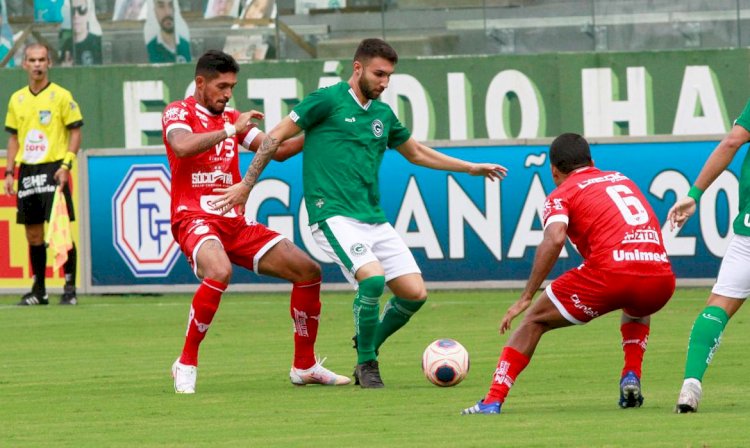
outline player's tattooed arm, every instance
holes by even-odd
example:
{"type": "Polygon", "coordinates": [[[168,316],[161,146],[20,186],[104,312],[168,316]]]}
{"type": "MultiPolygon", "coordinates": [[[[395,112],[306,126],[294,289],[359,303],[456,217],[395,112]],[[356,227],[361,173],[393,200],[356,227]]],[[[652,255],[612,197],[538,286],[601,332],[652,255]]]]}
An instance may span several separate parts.
{"type": "Polygon", "coordinates": [[[188,157],[196,155],[206,151],[210,149],[227,138],[226,130],[219,130],[211,132],[201,133],[194,133],[182,128],[171,129],[167,135],[167,141],[177,157],[188,157]]]}
{"type": "Polygon", "coordinates": [[[253,158],[252,162],[242,182],[250,191],[255,184],[260,174],[272,158],[278,149],[281,143],[279,139],[269,134],[266,137],[261,144],[256,154],[253,158]]]}

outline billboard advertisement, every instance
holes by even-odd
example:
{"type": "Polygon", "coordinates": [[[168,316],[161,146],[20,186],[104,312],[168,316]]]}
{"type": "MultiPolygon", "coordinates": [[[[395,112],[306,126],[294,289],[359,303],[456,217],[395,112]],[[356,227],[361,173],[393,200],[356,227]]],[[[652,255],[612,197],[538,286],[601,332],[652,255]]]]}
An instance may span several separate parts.
{"type": "MultiPolygon", "coordinates": [[[[541,216],[546,196],[555,188],[550,172],[547,144],[507,146],[448,146],[437,148],[447,154],[467,160],[500,163],[510,169],[506,179],[498,183],[466,174],[437,171],[412,165],[396,151],[387,151],[381,170],[381,199],[388,219],[411,248],[428,282],[524,281],[530,271],[536,246],[542,241],[541,216]]],[[[126,287],[156,285],[195,285],[197,281],[174,241],[169,228],[169,171],[165,153],[157,150],[133,154],[125,150],[116,154],[91,151],[86,156],[89,195],[88,206],[91,246],[91,287],[126,287]]],[[[592,145],[592,156],[599,169],[621,171],[639,185],[662,222],[677,197],[685,196],[708,154],[715,148],[717,141],[655,142],[601,143],[592,145]]],[[[697,215],[675,233],[665,228],[662,235],[679,279],[705,279],[715,276],[721,258],[732,235],[731,222],[737,212],[740,154],[727,170],[703,196],[697,215]]],[[[302,154],[282,163],[271,161],[248,200],[246,215],[284,234],[322,264],[326,283],[345,283],[338,268],[316,247],[308,229],[302,193],[302,154]]],[[[580,264],[580,258],[572,245],[567,244],[551,277],[580,264]]],[[[232,282],[257,285],[279,282],[236,267],[232,282]]],[[[247,151],[240,156],[240,169],[244,174],[253,156],[247,151]]]]}

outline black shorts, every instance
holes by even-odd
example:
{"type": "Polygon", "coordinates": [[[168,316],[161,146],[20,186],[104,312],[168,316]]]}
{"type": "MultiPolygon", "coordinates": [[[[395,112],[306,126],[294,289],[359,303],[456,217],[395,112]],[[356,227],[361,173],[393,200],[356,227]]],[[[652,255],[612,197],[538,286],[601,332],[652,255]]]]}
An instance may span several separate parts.
{"type": "MultiPolygon", "coordinates": [[[[49,163],[29,165],[20,163],[17,197],[17,224],[42,224],[49,219],[54,197],[54,193],[57,187],[54,176],[62,161],[49,163]]],[[[75,220],[73,205],[69,185],[66,185],[63,191],[67,204],[68,213],[71,221],[75,220]]]]}

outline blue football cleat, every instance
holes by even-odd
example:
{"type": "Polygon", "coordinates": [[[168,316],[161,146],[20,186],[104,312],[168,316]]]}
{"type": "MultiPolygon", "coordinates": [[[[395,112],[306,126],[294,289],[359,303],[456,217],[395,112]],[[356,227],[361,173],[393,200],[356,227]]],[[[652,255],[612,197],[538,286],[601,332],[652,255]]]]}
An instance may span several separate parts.
{"type": "Polygon", "coordinates": [[[498,402],[494,402],[485,404],[484,399],[480,399],[476,404],[472,406],[461,411],[461,415],[478,414],[499,414],[501,410],[502,403],[498,402]]]}
{"type": "Polygon", "coordinates": [[[620,391],[619,406],[622,408],[633,408],[642,406],[644,399],[641,393],[641,387],[640,380],[633,371],[628,371],[626,375],[621,378],[620,387],[620,391]]]}

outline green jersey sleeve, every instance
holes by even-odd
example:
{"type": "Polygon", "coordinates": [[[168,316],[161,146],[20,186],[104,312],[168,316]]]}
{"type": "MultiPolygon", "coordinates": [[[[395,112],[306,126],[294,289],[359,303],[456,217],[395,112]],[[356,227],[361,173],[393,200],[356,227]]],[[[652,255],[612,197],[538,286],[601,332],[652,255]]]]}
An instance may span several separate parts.
{"type": "Polygon", "coordinates": [[[328,117],[333,109],[333,103],[331,94],[331,87],[316,90],[303,99],[293,110],[290,115],[293,121],[302,129],[307,130],[314,126],[328,117]]]}
{"type": "Polygon", "coordinates": [[[410,131],[403,126],[395,115],[396,114],[392,114],[392,123],[388,137],[388,148],[395,148],[400,145],[406,142],[410,137],[410,131]]]}
{"type": "Polygon", "coordinates": [[[749,100],[743,111],[737,120],[735,120],[735,125],[739,125],[746,129],[746,130],[750,131],[750,102],[749,100]]]}

